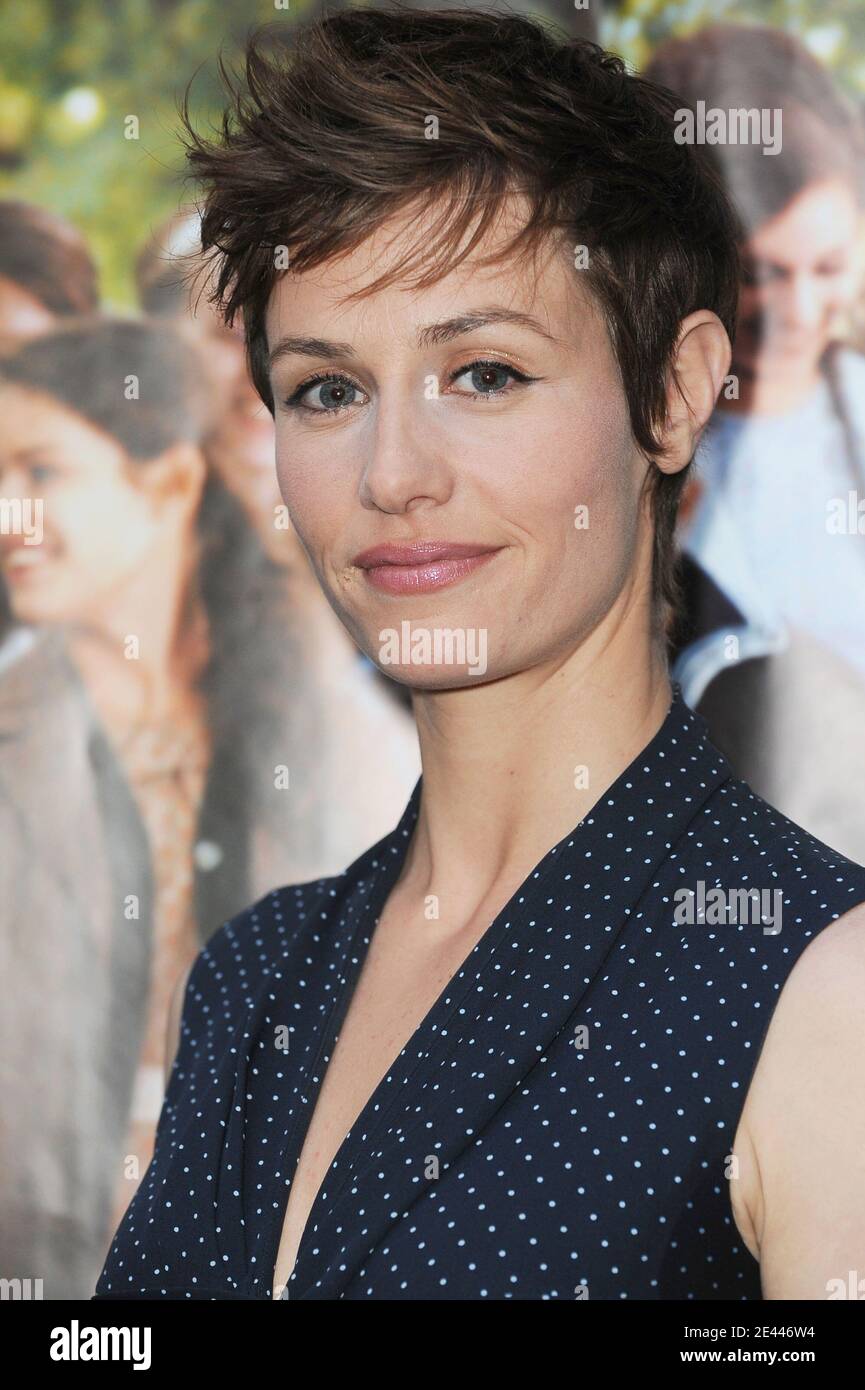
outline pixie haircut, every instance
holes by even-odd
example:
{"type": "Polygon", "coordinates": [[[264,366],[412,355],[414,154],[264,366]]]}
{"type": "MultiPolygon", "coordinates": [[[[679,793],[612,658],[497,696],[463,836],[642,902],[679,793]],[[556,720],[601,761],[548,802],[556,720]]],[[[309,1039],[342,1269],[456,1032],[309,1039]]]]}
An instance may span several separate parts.
{"type": "MultiPolygon", "coordinates": [[[[536,254],[552,242],[583,280],[606,324],[627,400],[633,437],[649,463],[661,455],[667,386],[681,320],[699,308],[714,310],[733,340],[738,290],[738,222],[720,181],[698,149],[674,141],[675,114],[682,104],[672,93],[628,72],[621,58],[522,15],[464,9],[414,11],[397,7],[333,11],[286,34],[271,23],[250,35],[240,75],[218,62],[228,101],[218,132],[205,139],[190,123],[188,89],[181,111],[190,176],[200,181],[201,241],[209,276],[208,296],[230,324],[242,314],[251,376],[264,403],[273,412],[265,324],[266,305],[281,274],[313,268],[356,248],[395,214],[414,206],[435,215],[412,249],[389,271],[347,298],[363,297],[397,281],[421,288],[435,283],[475,248],[513,193],[527,199],[528,217],[504,247],[480,264],[536,254]],[[586,269],[577,269],[576,246],[586,247],[586,269]]],[[[646,477],[654,526],[652,585],[657,630],[668,633],[680,605],[675,546],[676,514],[687,469],[670,475],[650,465],[646,477]]]]}

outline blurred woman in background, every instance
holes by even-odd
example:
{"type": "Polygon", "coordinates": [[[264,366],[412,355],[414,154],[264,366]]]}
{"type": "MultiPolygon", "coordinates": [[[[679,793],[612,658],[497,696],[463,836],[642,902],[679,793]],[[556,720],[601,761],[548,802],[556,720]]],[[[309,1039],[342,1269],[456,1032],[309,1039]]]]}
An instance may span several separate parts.
{"type": "MultiPolygon", "coordinates": [[[[50,330],[58,321],[70,316],[95,313],[100,305],[97,269],[84,238],[73,225],[44,208],[20,200],[2,199],[0,203],[0,355],[10,352],[23,340],[50,330]]],[[[0,582],[0,642],[9,631],[12,621],[4,586],[0,582]]],[[[24,626],[18,626],[14,645],[6,643],[2,656],[8,659],[14,650],[23,650],[32,636],[24,626]]]]}
{"type": "Polygon", "coordinates": [[[843,344],[860,277],[865,156],[861,116],[817,60],[791,35],[765,27],[714,26],[661,46],[646,72],[651,79],[671,89],[692,109],[769,112],[778,127],[778,149],[764,155],[762,142],[706,144],[702,151],[723,179],[741,220],[743,276],[730,377],[698,450],[696,475],[681,527],[689,616],[677,635],[674,672],[688,701],[708,719],[713,739],[754,789],[836,849],[865,862],[865,807],[859,789],[865,776],[865,371],[865,359],[843,344]]]}
{"type": "Polygon", "coordinates": [[[155,231],[142,248],[136,261],[136,280],[141,310],[151,318],[169,322],[189,335],[199,346],[201,362],[213,385],[216,406],[206,442],[209,460],[255,522],[266,550],[278,564],[296,564],[302,552],[290,528],[276,528],[274,510],[278,505],[284,513],[275,471],[273,422],[254,390],[246,366],[242,326],[228,327],[220,321],[205,295],[196,289],[204,275],[200,250],[200,219],[195,209],[183,208],[155,231]]]}
{"type": "Polygon", "coordinates": [[[137,259],[136,276],[141,306],[147,315],[168,321],[191,335],[201,350],[201,359],[211,381],[218,407],[204,445],[209,462],[245,508],[270,558],[284,569],[292,584],[296,623],[308,625],[313,633],[318,697],[331,700],[349,715],[342,725],[359,726],[378,708],[393,724],[401,743],[414,747],[415,737],[409,702],[402,686],[384,677],[354,646],[321,591],[288,517],[276,475],[274,423],[255,389],[248,369],[242,322],[227,326],[216,312],[205,291],[207,277],[200,246],[200,217],[197,209],[185,207],[161,226],[143,247],[137,259]]]}
{"type": "Polygon", "coordinates": [[[42,207],[17,200],[0,200],[0,349],[50,329],[58,319],[96,312],[99,300],[97,270],[84,238],[71,224],[42,207]]]}
{"type": "Polygon", "coordinates": [[[371,823],[386,831],[415,772],[400,765],[400,745],[384,718],[347,732],[328,723],[338,713],[318,699],[311,656],[315,635],[299,631],[285,574],[268,558],[244,510],[203,456],[212,410],[206,375],[189,340],[165,325],[104,319],[76,323],[27,343],[1,364],[0,400],[5,426],[0,452],[0,491],[7,500],[43,499],[42,535],[38,545],[10,532],[0,535],[0,561],[13,618],[38,630],[39,639],[6,665],[0,683],[0,837],[4,845],[0,948],[12,1001],[3,1014],[1,1099],[16,1123],[2,1141],[3,1270],[38,1270],[48,1297],[88,1296],[112,1228],[147,1165],[163,1092],[162,1062],[171,991],[212,931],[250,898],[289,880],[317,878],[365,841],[371,823]]]}

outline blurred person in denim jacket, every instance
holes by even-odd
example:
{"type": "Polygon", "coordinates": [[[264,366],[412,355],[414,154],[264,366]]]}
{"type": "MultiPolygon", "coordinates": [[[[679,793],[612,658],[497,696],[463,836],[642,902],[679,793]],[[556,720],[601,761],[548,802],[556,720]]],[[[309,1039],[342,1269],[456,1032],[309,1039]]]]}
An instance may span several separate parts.
{"type": "Polygon", "coordinates": [[[861,862],[865,855],[865,735],[865,359],[843,343],[859,280],[865,170],[861,116],[819,62],[791,35],[767,28],[718,25],[661,46],[646,74],[675,92],[690,110],[768,112],[778,126],[777,148],[765,152],[761,141],[706,143],[705,154],[725,183],[741,220],[743,276],[731,376],[700,444],[680,526],[688,616],[671,643],[685,698],[709,720],[713,739],[756,790],[827,843],[861,862]]]}

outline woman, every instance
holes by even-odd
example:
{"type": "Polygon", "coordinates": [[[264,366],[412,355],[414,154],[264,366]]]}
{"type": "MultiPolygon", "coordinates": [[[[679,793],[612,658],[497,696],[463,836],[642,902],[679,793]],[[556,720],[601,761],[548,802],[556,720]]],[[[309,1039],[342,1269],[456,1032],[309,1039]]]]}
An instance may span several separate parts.
{"type": "Polygon", "coordinates": [[[336,879],[284,888],[257,901],[215,934],[189,975],[154,1160],[114,1239],[96,1298],[387,1299],[760,1298],[822,1295],[836,1264],[855,1268],[862,1116],[862,1045],[856,1023],[864,971],[865,870],[831,853],[737,782],[668,678],[663,650],[677,493],[728,367],[737,279],[734,226],[722,194],[691,151],[672,140],[673,104],[593,45],[559,41],[531,20],[464,10],[419,13],[370,9],[341,12],[300,31],[290,64],[255,41],[221,141],[191,140],[192,167],[205,184],[204,242],[222,255],[218,290],[228,316],[242,306],[254,381],[276,419],[279,486],[325,593],[362,649],[411,688],[424,770],[398,826],[336,879]],[[813,1183],[832,1145],[833,1202],[813,1183]],[[818,985],[828,1021],[816,1030],[808,1003],[818,985]],[[275,272],[274,247],[288,251],[291,274],[275,272]]]}
{"type": "Polygon", "coordinates": [[[60,319],[94,313],[98,310],[99,295],[97,270],[84,237],[74,226],[44,208],[21,201],[0,199],[0,351],[9,351],[18,341],[48,331],[60,319]]]}
{"type": "Polygon", "coordinates": [[[229,328],[205,295],[207,266],[202,263],[199,212],[183,207],[146,242],[136,261],[136,278],[142,310],[183,328],[198,343],[220,406],[205,443],[208,461],[243,505],[270,558],[282,568],[291,587],[297,623],[315,632],[317,699],[327,699],[343,711],[331,721],[331,729],[355,730],[362,739],[365,725],[377,708],[399,734],[397,740],[415,751],[414,727],[406,688],[385,679],[356,648],[318,586],[295,532],[288,524],[274,468],[274,424],[251,379],[247,365],[242,327],[237,321],[229,328]]]}
{"type": "Polygon", "coordinates": [[[205,462],[200,444],[211,414],[200,365],[185,339],[163,325],[109,319],[78,321],[24,345],[0,367],[0,485],[10,518],[28,521],[0,534],[0,572],[17,627],[32,637],[0,662],[0,830],[4,877],[0,931],[3,979],[13,986],[3,1014],[1,1095],[15,1126],[4,1126],[0,1261],[4,1274],[38,1269],[48,1298],[87,1296],[102,1264],[109,1238],[150,1158],[162,1098],[165,1036],[171,992],[212,932],[252,897],[292,877],[310,877],[359,850],[372,818],[384,833],[415,780],[400,781],[399,745],[373,756],[391,729],[356,690],[345,693],[360,727],[333,730],[333,715],[317,697],[315,635],[299,632],[285,575],[268,560],[241,507],[205,462]],[[356,762],[382,774],[376,797],[344,790],[346,761],[353,749],[356,762]],[[343,815],[325,820],[321,811],[342,793],[343,815]]]}
{"type": "Polygon", "coordinates": [[[865,769],[865,357],[844,345],[858,288],[865,182],[865,145],[861,115],[804,45],[787,32],[754,26],[714,25],[661,46],[646,75],[676,92],[688,108],[778,111],[779,148],[767,158],[759,145],[728,142],[705,147],[742,221],[743,272],[730,384],[722,393],[701,445],[680,532],[690,584],[688,631],[680,634],[673,672],[688,702],[707,719],[712,739],[753,789],[825,842],[856,860],[865,859],[865,801],[859,792],[865,769]]]}
{"type": "MultiPolygon", "coordinates": [[[[74,226],[44,208],[21,201],[0,199],[0,355],[12,352],[21,341],[48,331],[63,319],[97,312],[100,303],[97,270],[84,237],[74,226]]],[[[13,624],[5,589],[0,584],[0,642],[13,624]]],[[[19,645],[26,644],[27,634],[20,629],[15,635],[19,645]]],[[[4,655],[12,649],[7,644],[4,655]]]]}
{"type": "Polygon", "coordinates": [[[271,559],[297,572],[299,547],[288,527],[276,528],[275,513],[284,511],[273,468],[274,437],[273,422],[250,381],[246,367],[242,328],[238,323],[229,328],[206,299],[200,245],[200,217],[195,209],[183,207],[149,238],[136,259],[136,280],[140,305],[144,313],[174,324],[196,340],[219,404],[206,443],[209,461],[249,514],[271,559]]]}

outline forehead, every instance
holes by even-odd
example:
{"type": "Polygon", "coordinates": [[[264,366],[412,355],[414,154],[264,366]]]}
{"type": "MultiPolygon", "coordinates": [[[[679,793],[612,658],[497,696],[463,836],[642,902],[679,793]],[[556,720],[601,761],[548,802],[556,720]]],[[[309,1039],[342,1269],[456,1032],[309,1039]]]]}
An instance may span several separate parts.
{"type": "Polygon", "coordinates": [[[748,239],[747,250],[753,255],[775,255],[792,264],[809,262],[831,250],[843,248],[856,238],[859,215],[855,195],[850,185],[841,180],[829,179],[807,185],[778,213],[755,229],[748,239]]]}
{"type": "Polygon", "coordinates": [[[16,339],[30,337],[50,329],[54,321],[54,314],[31,293],[7,277],[0,275],[0,337],[13,343],[16,339]]]}
{"type": "Polygon", "coordinates": [[[4,426],[0,443],[0,455],[7,457],[32,448],[44,447],[69,453],[86,445],[88,451],[101,444],[103,448],[116,447],[112,441],[82,416],[46,392],[26,387],[0,377],[0,413],[3,417],[4,426]]]}
{"type": "Polygon", "coordinates": [[[270,348],[286,332],[311,334],[325,330],[344,339],[383,334],[423,349],[431,344],[429,336],[417,334],[418,327],[488,306],[533,317],[555,338],[568,342],[594,312],[594,304],[568,257],[568,247],[559,239],[548,237],[531,252],[525,246],[509,249],[514,235],[524,223],[518,199],[506,200],[497,218],[474,248],[455,257],[452,267],[423,289],[411,283],[409,277],[427,269],[415,259],[433,240],[434,209],[408,209],[385,222],[353,250],[309,270],[281,275],[270,298],[264,323],[270,348]],[[407,254],[413,258],[407,273],[389,284],[363,294],[374,282],[404,261],[407,254]]]}

